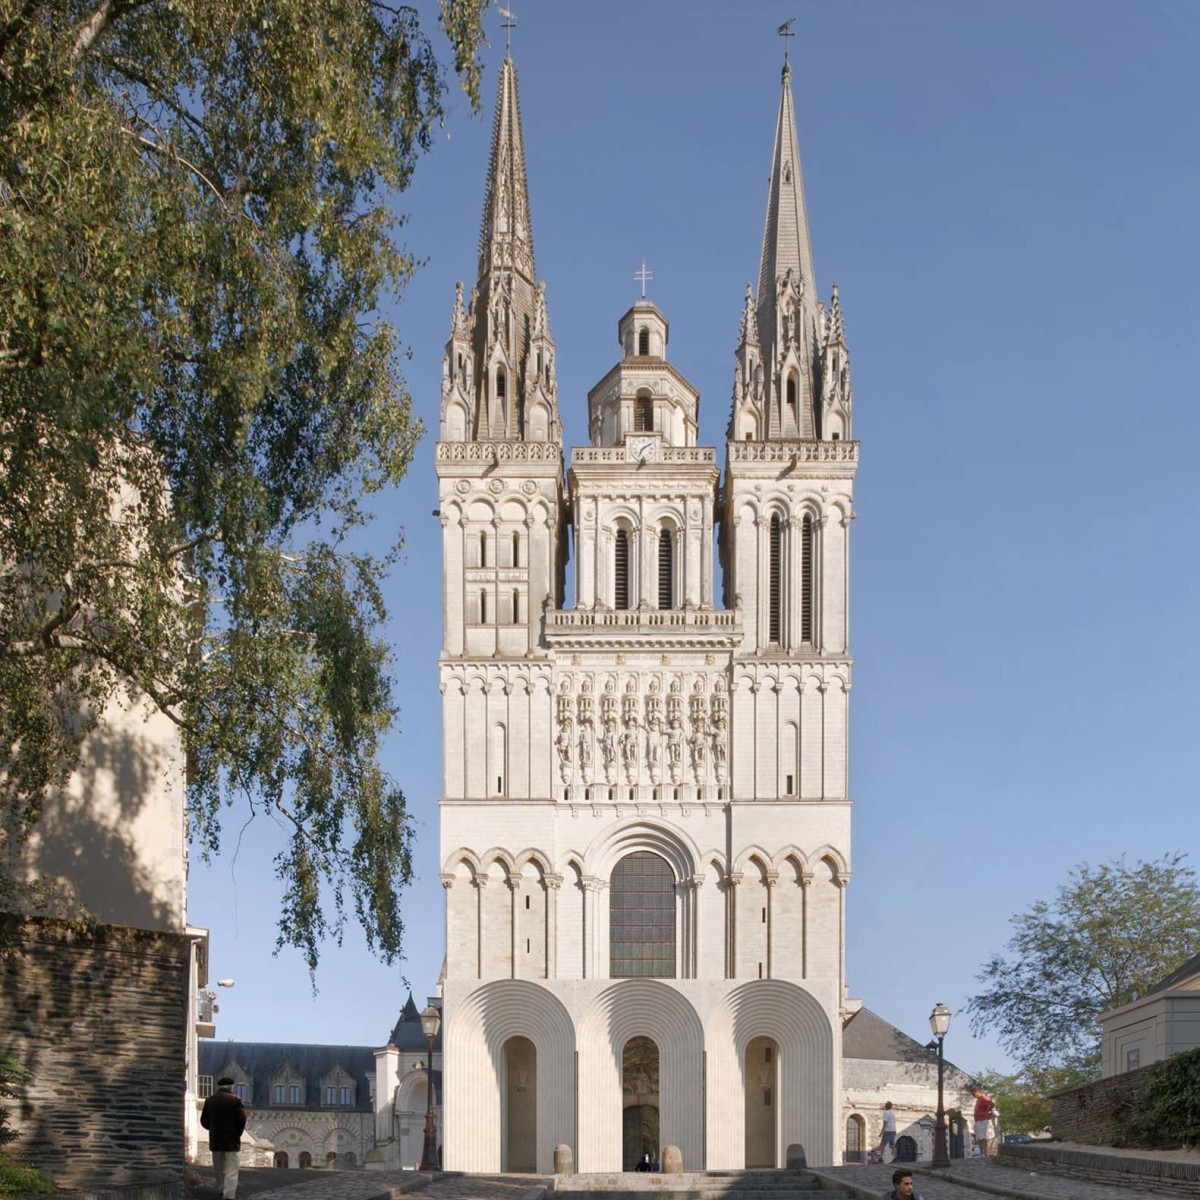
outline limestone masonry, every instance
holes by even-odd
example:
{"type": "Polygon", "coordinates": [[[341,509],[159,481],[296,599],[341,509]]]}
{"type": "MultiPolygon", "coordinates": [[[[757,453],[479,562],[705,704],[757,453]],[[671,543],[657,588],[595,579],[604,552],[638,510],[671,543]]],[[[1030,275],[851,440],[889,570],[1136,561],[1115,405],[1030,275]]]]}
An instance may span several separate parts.
{"type": "Polygon", "coordinates": [[[842,1026],[853,1010],[844,981],[844,889],[850,877],[848,562],[858,444],[853,440],[848,358],[838,292],[821,302],[813,270],[788,66],[783,72],[757,293],[748,292],[741,324],[723,473],[714,448],[696,445],[698,393],[667,356],[669,321],[650,300],[640,299],[617,321],[621,357],[587,396],[590,445],[564,449],[546,290],[537,279],[515,67],[507,58],[501,69],[475,285],[468,298],[459,284],[443,364],[437,471],[444,560],[442,875],[446,899],[444,1167],[469,1171],[551,1170],[555,1144],[571,1145],[578,1171],[615,1171],[668,1144],[680,1147],[686,1169],[783,1166],[788,1144],[801,1143],[815,1166],[842,1159],[842,1026]],[[722,564],[723,596],[714,600],[714,547],[722,564]]]}

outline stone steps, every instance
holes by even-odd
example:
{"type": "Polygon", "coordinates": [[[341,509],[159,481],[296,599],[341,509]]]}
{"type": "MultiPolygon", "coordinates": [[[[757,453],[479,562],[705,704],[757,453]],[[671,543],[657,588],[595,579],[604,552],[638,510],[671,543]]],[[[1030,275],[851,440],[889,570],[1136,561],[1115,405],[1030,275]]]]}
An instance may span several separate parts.
{"type": "Polygon", "coordinates": [[[808,1172],[779,1170],[739,1171],[738,1170],[671,1174],[625,1172],[557,1176],[551,1191],[556,1200],[610,1200],[619,1195],[650,1193],[669,1196],[671,1200],[784,1200],[798,1191],[811,1192],[819,1190],[821,1185],[816,1176],[808,1172]]]}

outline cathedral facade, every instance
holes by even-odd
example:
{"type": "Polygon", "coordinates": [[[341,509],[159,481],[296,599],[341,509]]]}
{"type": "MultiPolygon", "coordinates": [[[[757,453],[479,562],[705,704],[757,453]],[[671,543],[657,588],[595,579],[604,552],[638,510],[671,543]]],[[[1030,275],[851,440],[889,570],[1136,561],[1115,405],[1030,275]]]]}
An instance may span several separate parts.
{"type": "Polygon", "coordinates": [[[848,549],[858,445],[852,438],[848,362],[839,301],[817,299],[788,67],[784,66],[757,291],[748,290],[740,329],[723,471],[715,447],[697,445],[697,391],[668,357],[668,319],[650,300],[639,300],[618,321],[620,358],[588,394],[588,445],[564,448],[546,291],[536,277],[516,71],[510,57],[501,69],[484,203],[477,283],[467,297],[459,284],[443,366],[437,469],[444,563],[442,874],[446,902],[444,1167],[461,1171],[551,1171],[555,1145],[571,1146],[577,1171],[615,1171],[675,1144],[688,1170],[783,1165],[789,1144],[801,1143],[814,1166],[842,1160],[845,887],[850,874],[848,549]]]}

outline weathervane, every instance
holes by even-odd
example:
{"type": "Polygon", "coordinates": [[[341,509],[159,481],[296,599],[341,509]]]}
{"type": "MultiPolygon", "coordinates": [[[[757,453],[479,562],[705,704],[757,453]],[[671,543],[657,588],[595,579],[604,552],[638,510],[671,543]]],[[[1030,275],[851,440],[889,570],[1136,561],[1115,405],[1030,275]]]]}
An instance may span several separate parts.
{"type": "Polygon", "coordinates": [[[515,28],[516,18],[514,13],[508,8],[498,5],[498,11],[506,20],[501,26],[506,32],[506,56],[511,58],[511,30],[515,28]]]}
{"type": "Polygon", "coordinates": [[[789,63],[790,39],[794,34],[791,27],[795,22],[795,18],[790,18],[778,27],[777,33],[785,39],[785,68],[789,63]]]}
{"type": "Polygon", "coordinates": [[[641,297],[644,301],[646,297],[646,284],[654,278],[653,274],[648,270],[644,258],[640,269],[634,274],[634,278],[641,283],[641,297]]]}

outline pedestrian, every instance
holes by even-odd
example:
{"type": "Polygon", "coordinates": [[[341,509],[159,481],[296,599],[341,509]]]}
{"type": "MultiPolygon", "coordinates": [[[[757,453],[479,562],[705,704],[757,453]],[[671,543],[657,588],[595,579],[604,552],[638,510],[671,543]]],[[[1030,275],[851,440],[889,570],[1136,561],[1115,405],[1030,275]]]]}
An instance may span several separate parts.
{"type": "Polygon", "coordinates": [[[886,1101],[882,1116],[882,1129],[879,1153],[881,1163],[886,1162],[885,1150],[890,1147],[895,1162],[896,1123],[896,1115],[891,1101],[886,1101]]]}
{"type": "Polygon", "coordinates": [[[205,1100],[200,1117],[201,1126],[209,1132],[209,1141],[217,1185],[223,1200],[236,1200],[239,1172],[240,1139],[246,1125],[247,1115],[242,1099],[234,1093],[235,1080],[226,1076],[217,1081],[218,1091],[205,1100]]]}
{"type": "Polygon", "coordinates": [[[989,1155],[991,1148],[992,1127],[996,1114],[996,1108],[992,1099],[977,1085],[973,1085],[970,1090],[975,1099],[973,1116],[975,1129],[975,1139],[980,1155],[989,1155]]]}
{"type": "Polygon", "coordinates": [[[645,1153],[642,1158],[637,1164],[635,1168],[636,1172],[641,1173],[651,1172],[651,1157],[649,1153],[645,1153]]]}
{"type": "Polygon", "coordinates": [[[892,1178],[892,1188],[881,1195],[880,1200],[925,1200],[922,1196],[914,1191],[913,1174],[909,1169],[900,1168],[894,1171],[892,1178]]]}

